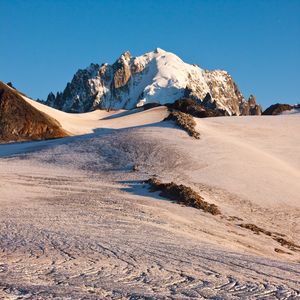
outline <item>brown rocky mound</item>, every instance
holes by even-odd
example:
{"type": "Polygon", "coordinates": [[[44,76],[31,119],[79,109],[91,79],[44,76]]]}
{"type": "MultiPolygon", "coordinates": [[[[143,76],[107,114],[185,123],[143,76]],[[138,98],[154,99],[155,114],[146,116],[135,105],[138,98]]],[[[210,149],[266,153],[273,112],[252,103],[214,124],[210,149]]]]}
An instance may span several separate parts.
{"type": "MultiPolygon", "coordinates": [[[[272,232],[261,228],[253,224],[247,223],[249,224],[239,224],[238,226],[252,231],[256,234],[260,234],[261,233],[271,237],[280,244],[281,244],[281,246],[285,247],[293,251],[300,251],[300,246],[293,242],[285,239],[282,236],[282,234],[272,232]]],[[[281,249],[275,248],[275,251],[279,253],[287,253],[281,250],[281,249]]]]}
{"type": "Polygon", "coordinates": [[[59,138],[64,137],[68,135],[62,128],[59,122],[46,114],[38,110],[25,101],[18,91],[12,89],[4,83],[0,81],[0,143],[14,141],[22,141],[35,140],[59,138]]]}
{"type": "Polygon", "coordinates": [[[271,236],[272,234],[271,232],[261,228],[253,224],[249,224],[250,223],[246,224],[239,224],[240,227],[253,231],[255,234],[259,234],[262,233],[266,235],[271,236]]]}
{"type": "Polygon", "coordinates": [[[199,194],[189,187],[181,184],[179,185],[173,182],[169,183],[163,183],[155,178],[151,178],[146,182],[150,185],[151,191],[161,191],[160,195],[171,200],[175,200],[178,203],[188,206],[203,210],[205,212],[211,213],[213,215],[217,215],[221,214],[220,210],[215,204],[211,204],[205,201],[199,194]]]}
{"type": "Polygon", "coordinates": [[[181,128],[187,132],[190,136],[195,138],[196,139],[200,139],[200,133],[196,131],[195,126],[196,128],[196,123],[192,116],[191,115],[178,111],[180,112],[171,112],[168,117],[165,118],[164,121],[172,120],[173,121],[181,128]]]}

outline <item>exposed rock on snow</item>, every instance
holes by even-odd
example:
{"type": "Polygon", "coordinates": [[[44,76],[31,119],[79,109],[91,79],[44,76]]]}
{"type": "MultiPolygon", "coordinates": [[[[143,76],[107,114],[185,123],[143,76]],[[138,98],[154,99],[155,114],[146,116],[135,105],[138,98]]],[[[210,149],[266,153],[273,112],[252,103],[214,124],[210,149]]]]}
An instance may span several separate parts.
{"type": "Polygon", "coordinates": [[[171,112],[167,118],[164,120],[166,121],[170,120],[175,121],[176,124],[181,128],[187,132],[188,134],[196,139],[200,139],[200,134],[195,128],[197,124],[196,123],[193,118],[193,117],[188,114],[181,112],[171,112]]]}
{"type": "Polygon", "coordinates": [[[0,81],[0,142],[34,140],[56,138],[63,137],[68,135],[61,127],[58,121],[35,108],[25,101],[18,91],[17,91],[0,81]]]}
{"type": "Polygon", "coordinates": [[[160,191],[160,196],[168,198],[174,200],[178,203],[188,206],[203,210],[205,212],[209,213],[213,215],[217,215],[221,214],[220,210],[215,204],[211,204],[205,201],[199,194],[189,187],[181,184],[180,185],[173,182],[169,183],[163,183],[155,177],[151,177],[147,182],[150,186],[151,192],[160,191]]]}
{"type": "Polygon", "coordinates": [[[182,112],[187,113],[195,117],[202,118],[210,117],[225,116],[229,114],[224,110],[218,109],[216,107],[208,108],[202,103],[197,102],[194,100],[190,98],[183,98],[178,100],[177,100],[173,103],[167,105],[170,111],[171,110],[178,110],[182,112]]]}
{"type": "Polygon", "coordinates": [[[262,114],[265,115],[278,115],[286,111],[299,110],[300,110],[300,104],[292,105],[286,104],[276,103],[267,108],[262,114]]]}
{"type": "Polygon", "coordinates": [[[218,70],[212,71],[204,70],[196,65],[187,64],[174,54],[158,48],[156,50],[134,58],[127,50],[113,65],[105,64],[92,64],[86,69],[77,71],[72,80],[66,87],[63,93],[50,93],[46,103],[50,106],[69,112],[86,112],[96,108],[111,109],[130,109],[154,102],[162,104],[171,103],[183,97],[189,97],[202,102],[205,107],[223,109],[230,115],[250,114],[249,105],[230,75],[226,71],[218,70]]]}

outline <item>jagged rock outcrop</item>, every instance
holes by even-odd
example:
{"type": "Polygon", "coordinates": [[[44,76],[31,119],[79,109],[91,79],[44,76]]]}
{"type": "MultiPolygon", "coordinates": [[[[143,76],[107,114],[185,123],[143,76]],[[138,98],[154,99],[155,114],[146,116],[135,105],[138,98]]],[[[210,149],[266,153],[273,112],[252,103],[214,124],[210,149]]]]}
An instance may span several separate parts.
{"type": "Polygon", "coordinates": [[[30,105],[20,94],[20,93],[0,81],[0,142],[20,141],[35,140],[57,138],[67,136],[67,133],[63,130],[58,122],[54,119],[30,105]]]}
{"type": "Polygon", "coordinates": [[[131,56],[129,51],[126,51],[119,59],[114,65],[114,70],[113,85],[112,87],[116,90],[125,86],[128,82],[131,76],[131,73],[129,65],[130,60],[131,56]]]}
{"type": "Polygon", "coordinates": [[[254,95],[250,95],[250,96],[247,103],[243,104],[243,105],[241,108],[241,114],[244,115],[261,115],[262,113],[262,107],[260,104],[256,104],[256,99],[254,95]]]}
{"type": "Polygon", "coordinates": [[[256,105],[256,99],[254,95],[250,95],[249,100],[248,98],[248,103],[250,108],[254,108],[256,105]]]}
{"type": "Polygon", "coordinates": [[[113,65],[105,64],[92,64],[86,69],[78,71],[62,93],[49,94],[46,104],[67,112],[86,112],[96,108],[109,109],[130,109],[152,103],[157,103],[161,104],[172,103],[183,97],[191,98],[202,103],[204,107],[226,111],[230,115],[237,115],[250,114],[252,110],[256,114],[260,113],[258,109],[251,108],[232,78],[226,71],[218,70],[210,71],[202,69],[198,66],[185,63],[174,54],[158,48],[156,50],[137,57],[132,57],[129,51],[125,52],[113,65]]]}
{"type": "Polygon", "coordinates": [[[265,115],[278,115],[284,112],[285,111],[290,111],[294,109],[300,110],[300,104],[292,105],[286,104],[276,103],[267,108],[262,114],[265,115]]]}

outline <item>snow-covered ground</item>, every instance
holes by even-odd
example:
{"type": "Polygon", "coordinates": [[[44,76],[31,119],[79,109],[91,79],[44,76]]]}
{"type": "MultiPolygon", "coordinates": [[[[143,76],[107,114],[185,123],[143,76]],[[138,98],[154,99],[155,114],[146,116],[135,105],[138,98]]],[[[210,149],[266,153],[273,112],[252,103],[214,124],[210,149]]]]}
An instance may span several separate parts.
{"type": "Polygon", "coordinates": [[[144,111],[141,109],[134,110],[133,112],[141,112],[133,118],[131,117],[132,111],[121,110],[115,111],[96,110],[91,112],[78,114],[66,113],[42,104],[26,97],[23,97],[26,101],[39,110],[49,115],[58,121],[59,121],[63,128],[72,135],[78,135],[91,133],[100,128],[121,128],[138,126],[150,124],[161,121],[168,115],[166,107],[159,107],[155,109],[144,111]],[[157,113],[157,109],[159,111],[165,113],[157,113]]]}
{"type": "Polygon", "coordinates": [[[74,136],[58,140],[0,145],[0,298],[7,299],[120,299],[258,299],[300,299],[300,249],[292,250],[265,234],[256,234],[237,225],[251,223],[296,244],[300,244],[300,115],[253,117],[223,117],[197,120],[197,127],[201,135],[201,140],[195,140],[169,122],[159,123],[168,114],[164,106],[146,111],[106,113],[99,111],[84,115],[70,115],[49,109],[48,113],[60,121],[74,136]],[[222,216],[213,216],[196,209],[182,206],[161,198],[157,193],[150,193],[143,181],[155,174],[163,180],[186,184],[198,191],[208,202],[217,204],[222,212],[222,216]],[[133,165],[137,166],[138,171],[132,172],[133,165]]]}

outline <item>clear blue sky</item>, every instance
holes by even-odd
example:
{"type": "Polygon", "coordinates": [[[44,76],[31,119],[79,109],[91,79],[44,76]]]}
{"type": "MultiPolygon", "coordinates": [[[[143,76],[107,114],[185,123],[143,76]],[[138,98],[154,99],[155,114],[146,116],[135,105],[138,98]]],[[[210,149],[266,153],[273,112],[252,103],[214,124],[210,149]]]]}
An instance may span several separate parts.
{"type": "Polygon", "coordinates": [[[230,1],[209,0],[205,1],[174,0],[170,1],[150,1],[136,0],[120,1],[72,0],[68,1],[42,0],[0,0],[0,80],[13,82],[16,87],[32,97],[45,99],[49,92],[62,90],[78,68],[84,68],[91,63],[114,62],[123,51],[130,50],[135,57],[158,47],[175,53],[188,63],[196,63],[205,69],[224,69],[229,71],[246,97],[251,93],[255,94],[258,101],[265,106],[278,101],[293,103],[300,101],[300,0],[230,1]]]}

